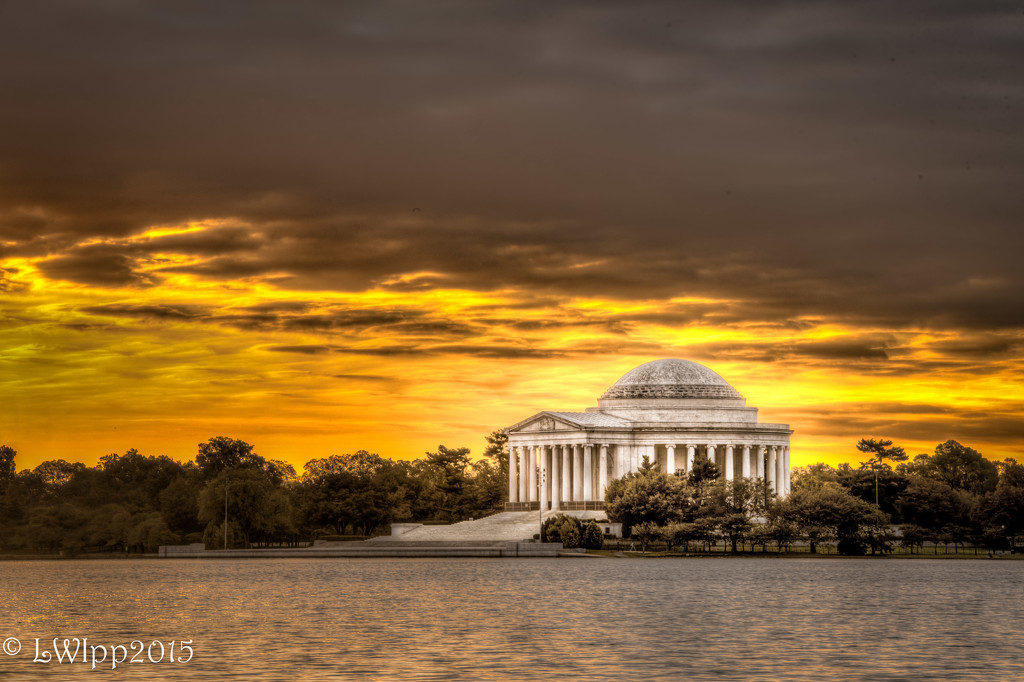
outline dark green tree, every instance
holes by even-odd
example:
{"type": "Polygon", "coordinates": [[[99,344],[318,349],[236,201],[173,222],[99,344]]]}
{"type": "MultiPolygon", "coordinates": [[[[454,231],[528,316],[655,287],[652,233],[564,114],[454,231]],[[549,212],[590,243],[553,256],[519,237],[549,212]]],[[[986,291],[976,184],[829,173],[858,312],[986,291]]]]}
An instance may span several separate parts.
{"type": "Polygon", "coordinates": [[[507,481],[509,473],[509,459],[508,434],[500,428],[484,437],[488,444],[483,453],[483,457],[488,460],[497,468],[499,477],[507,481]]]}
{"type": "Polygon", "coordinates": [[[283,498],[277,486],[260,470],[248,467],[225,470],[205,485],[200,495],[198,515],[201,522],[220,526],[224,523],[226,509],[228,522],[237,526],[247,542],[268,541],[283,524],[283,520],[279,516],[287,512],[282,508],[283,498]]]}
{"type": "Polygon", "coordinates": [[[999,473],[999,484],[1007,486],[1024,488],[1024,465],[1019,464],[1014,458],[1005,458],[1002,463],[998,463],[999,473]]]}
{"type": "Polygon", "coordinates": [[[979,515],[986,528],[988,537],[993,539],[999,546],[993,548],[1000,549],[1006,546],[1019,544],[1024,537],[1024,487],[1005,485],[1000,485],[993,491],[985,495],[979,506],[979,515]]]}
{"type": "Polygon", "coordinates": [[[875,505],[879,507],[878,480],[878,467],[886,460],[900,462],[908,459],[903,447],[893,446],[893,441],[886,439],[861,439],[856,446],[859,451],[872,455],[868,462],[875,474],[875,505]]]}
{"type": "Polygon", "coordinates": [[[327,458],[310,460],[306,463],[297,496],[301,519],[314,529],[328,527],[336,534],[342,534],[350,525],[354,533],[370,534],[392,522],[395,514],[407,508],[395,463],[376,454],[361,450],[353,454],[333,455],[327,458]]]}
{"type": "Polygon", "coordinates": [[[264,469],[266,464],[265,460],[253,452],[253,446],[243,441],[221,436],[210,438],[207,442],[199,444],[196,463],[204,480],[209,480],[217,476],[226,469],[252,468],[264,469]]]}
{"type": "Polygon", "coordinates": [[[16,471],[15,459],[17,454],[14,449],[6,445],[0,446],[0,495],[2,495],[6,489],[8,483],[14,478],[16,471]]]}
{"type": "Polygon", "coordinates": [[[764,515],[766,510],[763,493],[756,479],[741,479],[729,481],[721,480],[707,486],[703,495],[699,500],[695,514],[697,518],[706,518],[715,519],[719,529],[729,542],[733,553],[737,552],[738,546],[750,533],[753,519],[764,515]]]}
{"type": "Polygon", "coordinates": [[[43,483],[47,496],[54,498],[64,499],[66,490],[75,477],[86,470],[85,465],[79,462],[71,463],[62,459],[45,461],[38,465],[33,471],[43,483]]]}
{"type": "Polygon", "coordinates": [[[665,474],[652,467],[650,461],[645,457],[646,467],[642,465],[638,471],[628,473],[622,478],[610,482],[606,490],[605,509],[610,519],[623,524],[623,534],[629,536],[633,526],[642,523],[649,523],[659,527],[673,520],[678,520],[685,502],[684,481],[678,477],[665,474]]]}
{"type": "Polygon", "coordinates": [[[508,477],[507,470],[503,475],[499,466],[486,459],[471,463],[470,468],[471,474],[468,481],[465,496],[465,513],[475,518],[497,512],[501,510],[508,493],[508,477]]]}
{"type": "Polygon", "coordinates": [[[692,468],[687,475],[687,483],[696,490],[697,496],[701,495],[705,487],[719,479],[720,473],[715,463],[711,462],[706,455],[701,454],[695,457],[692,468]]]}
{"type": "Polygon", "coordinates": [[[198,498],[203,486],[196,468],[192,467],[184,470],[175,478],[158,494],[159,508],[168,527],[171,531],[184,535],[202,533],[204,526],[198,519],[198,498]]]}
{"type": "Polygon", "coordinates": [[[978,452],[953,440],[949,440],[937,446],[933,455],[919,455],[908,468],[913,473],[942,482],[954,489],[963,490],[980,495],[994,490],[999,480],[999,468],[997,464],[986,459],[978,452]]]}
{"type": "Polygon", "coordinates": [[[584,526],[581,538],[581,546],[586,549],[591,550],[597,550],[602,548],[604,540],[601,529],[594,520],[591,520],[584,526]]]}
{"type": "Polygon", "coordinates": [[[542,525],[543,533],[543,541],[548,542],[561,542],[565,548],[575,548],[581,545],[583,533],[583,526],[578,518],[560,513],[547,518],[542,525]]]}
{"type": "Polygon", "coordinates": [[[467,517],[471,505],[465,493],[469,480],[468,469],[470,465],[469,448],[448,448],[440,444],[437,451],[432,453],[428,452],[426,460],[428,466],[437,472],[436,490],[438,495],[438,508],[449,521],[457,521],[467,517]]]}
{"type": "Polygon", "coordinates": [[[968,526],[971,509],[971,504],[944,482],[920,476],[910,476],[909,483],[895,503],[900,519],[903,523],[919,526],[935,534],[947,526],[955,525],[968,526]]]}
{"type": "Polygon", "coordinates": [[[793,491],[805,487],[810,487],[819,488],[826,483],[839,483],[839,474],[836,469],[824,463],[816,463],[809,466],[793,468],[791,472],[791,483],[793,491]]]}
{"type": "MultiPolygon", "coordinates": [[[[789,497],[776,503],[778,516],[802,529],[824,528],[830,537],[836,538],[838,551],[843,554],[863,554],[875,536],[879,536],[881,526],[889,523],[885,514],[872,505],[854,496],[839,485],[829,484],[816,489],[808,488],[792,491],[789,497]]],[[[814,551],[816,542],[808,537],[814,551]]]]}
{"type": "Polygon", "coordinates": [[[641,551],[645,553],[650,544],[662,537],[662,532],[661,527],[654,523],[648,522],[642,522],[632,527],[630,537],[640,543],[641,547],[641,551]]]}

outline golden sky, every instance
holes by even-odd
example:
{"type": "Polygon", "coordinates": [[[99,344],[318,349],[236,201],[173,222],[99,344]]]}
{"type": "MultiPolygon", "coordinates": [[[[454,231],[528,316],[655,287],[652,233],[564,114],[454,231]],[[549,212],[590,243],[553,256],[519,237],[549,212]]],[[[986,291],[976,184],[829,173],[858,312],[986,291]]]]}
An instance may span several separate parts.
{"type": "Polygon", "coordinates": [[[191,460],[199,443],[218,434],[248,440],[262,456],[294,462],[362,449],[412,459],[441,444],[482,450],[484,435],[542,410],[583,410],[631,367],[666,356],[695,360],[720,373],[769,421],[793,427],[793,465],[857,460],[856,441],[887,436],[915,455],[954,438],[995,459],[1024,457],[1024,322],[1020,177],[1024,177],[1019,49],[1020,12],[994,3],[945,8],[841,3],[708,5],[683,18],[672,3],[465,6],[427,13],[414,3],[290,4],[287,15],[259,3],[233,11],[142,3],[7,7],[0,16],[0,130],[0,441],[17,449],[19,468],[56,458],[94,463],[103,455],[129,449],[191,460]]]}

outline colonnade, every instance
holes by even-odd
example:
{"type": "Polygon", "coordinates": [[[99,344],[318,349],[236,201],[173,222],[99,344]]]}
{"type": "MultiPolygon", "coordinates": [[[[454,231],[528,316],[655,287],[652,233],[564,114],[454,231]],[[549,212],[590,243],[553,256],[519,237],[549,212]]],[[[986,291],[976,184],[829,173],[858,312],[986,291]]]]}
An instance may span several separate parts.
{"type": "Polygon", "coordinates": [[[660,470],[669,474],[690,472],[699,453],[717,465],[727,481],[742,478],[763,478],[778,496],[785,497],[790,493],[790,454],[788,445],[742,444],[723,443],[619,445],[606,444],[530,444],[510,447],[509,477],[509,508],[535,508],[534,503],[546,510],[589,508],[603,502],[609,479],[620,477],[638,468],[645,455],[658,464],[660,470]]]}
{"type": "Polygon", "coordinates": [[[530,503],[539,502],[542,509],[560,510],[565,502],[569,506],[603,501],[609,478],[610,444],[562,444],[558,445],[536,445],[514,446],[510,448],[509,483],[509,502],[514,503],[530,503]]]}

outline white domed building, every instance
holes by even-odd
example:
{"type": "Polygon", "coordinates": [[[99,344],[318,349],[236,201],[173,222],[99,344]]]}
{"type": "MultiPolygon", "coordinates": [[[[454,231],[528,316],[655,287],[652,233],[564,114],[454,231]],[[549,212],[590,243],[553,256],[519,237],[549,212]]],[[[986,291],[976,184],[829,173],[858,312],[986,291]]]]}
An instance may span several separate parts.
{"type": "Polygon", "coordinates": [[[640,365],[623,376],[598,399],[598,405],[583,412],[544,411],[507,428],[510,452],[508,511],[550,510],[577,511],[602,509],[607,483],[639,468],[645,455],[666,473],[689,472],[696,457],[703,455],[716,464],[725,479],[764,477],[778,496],[786,496],[790,488],[789,441],[792,430],[785,424],[757,423],[757,408],[747,406],[744,398],[717,373],[699,363],[678,359],[663,359],[640,365]]]}

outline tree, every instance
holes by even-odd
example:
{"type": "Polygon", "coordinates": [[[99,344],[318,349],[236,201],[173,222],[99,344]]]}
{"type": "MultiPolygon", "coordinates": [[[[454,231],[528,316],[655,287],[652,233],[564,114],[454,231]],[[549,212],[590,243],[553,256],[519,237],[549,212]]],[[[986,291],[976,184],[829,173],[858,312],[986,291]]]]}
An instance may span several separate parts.
{"type": "Polygon", "coordinates": [[[985,459],[980,453],[953,440],[949,440],[937,446],[933,455],[919,455],[908,468],[912,472],[925,477],[940,481],[952,488],[971,492],[980,495],[994,490],[999,480],[999,466],[995,463],[985,459]]]}
{"type": "Polygon", "coordinates": [[[266,539],[278,521],[273,518],[278,506],[273,498],[276,491],[275,487],[260,470],[249,468],[239,468],[224,471],[206,484],[199,497],[199,520],[204,523],[223,524],[226,510],[228,522],[238,527],[247,542],[252,542],[258,538],[266,539]]]}
{"type": "Polygon", "coordinates": [[[835,468],[823,463],[816,463],[809,466],[793,468],[791,474],[791,479],[792,491],[806,487],[819,488],[826,483],[835,483],[839,482],[839,473],[835,468]]]}
{"type": "Polygon", "coordinates": [[[565,548],[574,548],[580,545],[581,537],[581,523],[577,518],[561,513],[546,518],[542,525],[542,542],[561,542],[565,548]]]}
{"type": "Polygon", "coordinates": [[[497,467],[501,479],[507,481],[509,474],[509,458],[508,435],[503,429],[499,429],[484,437],[488,444],[483,453],[484,458],[493,462],[493,465],[497,467]]]}
{"type": "Polygon", "coordinates": [[[205,443],[199,444],[196,462],[205,481],[217,476],[226,469],[253,468],[263,469],[266,464],[265,460],[253,452],[253,446],[243,441],[225,437],[220,436],[211,438],[205,443]]]}
{"type": "Polygon", "coordinates": [[[896,471],[887,463],[873,466],[866,462],[856,468],[847,463],[840,464],[836,469],[838,483],[855,496],[874,505],[877,498],[879,508],[891,515],[897,514],[895,504],[909,482],[902,464],[898,465],[896,471]]]}
{"type": "Polygon", "coordinates": [[[1003,462],[998,463],[999,471],[999,483],[1003,485],[1024,488],[1024,465],[1019,464],[1014,458],[1006,458],[1003,462]]]}
{"type": "Polygon", "coordinates": [[[912,555],[915,547],[922,548],[924,543],[930,540],[934,540],[934,534],[926,528],[913,524],[905,524],[901,525],[901,537],[900,544],[909,549],[912,555]]]}
{"type": "Polygon", "coordinates": [[[152,507],[152,503],[171,482],[181,475],[184,469],[181,464],[165,456],[155,457],[146,457],[133,448],[120,455],[112,454],[101,457],[98,468],[105,475],[114,494],[139,509],[152,507]]]}
{"type": "Polygon", "coordinates": [[[1001,545],[1016,545],[1024,532],[1024,487],[1005,485],[999,485],[994,491],[985,495],[980,504],[979,515],[985,524],[987,535],[1001,545]]]}
{"type": "Polygon", "coordinates": [[[507,499],[508,485],[507,470],[503,476],[498,465],[485,459],[474,462],[469,466],[472,473],[468,480],[465,495],[464,513],[474,517],[487,515],[501,510],[503,503],[507,499]]]}
{"type": "Polygon", "coordinates": [[[861,439],[857,445],[857,450],[873,455],[868,461],[875,473],[875,505],[879,506],[877,467],[887,459],[896,462],[900,462],[906,460],[908,456],[902,447],[893,447],[893,441],[885,439],[861,439]]]}
{"type": "Polygon", "coordinates": [[[465,518],[469,506],[465,493],[469,477],[466,471],[470,464],[469,456],[470,452],[469,448],[448,448],[439,444],[437,452],[427,453],[427,464],[440,475],[436,485],[439,498],[438,505],[450,521],[456,521],[465,518]]]}
{"type": "Polygon", "coordinates": [[[355,454],[333,455],[327,458],[310,460],[305,464],[297,495],[301,518],[316,529],[328,526],[337,534],[341,534],[351,525],[353,532],[368,534],[392,521],[395,513],[408,507],[395,462],[360,449],[355,454]]]}
{"type": "Polygon", "coordinates": [[[701,495],[705,486],[718,480],[720,473],[715,463],[711,462],[706,455],[701,454],[695,458],[691,469],[687,476],[687,483],[696,489],[698,498],[701,495]]]}
{"type": "Polygon", "coordinates": [[[36,467],[33,471],[41,480],[49,496],[62,497],[66,487],[71,483],[75,476],[86,470],[85,465],[77,462],[70,463],[62,459],[45,461],[36,467]]]}
{"type": "Polygon", "coordinates": [[[708,518],[715,519],[717,526],[730,543],[732,553],[737,552],[737,544],[748,536],[751,530],[753,517],[763,515],[765,511],[764,498],[757,481],[743,478],[730,481],[717,481],[707,486],[704,496],[699,498],[695,517],[700,518],[708,518]]]}
{"type": "Polygon", "coordinates": [[[15,459],[17,453],[14,449],[6,445],[0,446],[0,494],[3,494],[8,484],[14,477],[16,472],[15,459]]]}
{"type": "Polygon", "coordinates": [[[678,520],[685,498],[684,481],[677,476],[670,476],[651,467],[649,459],[646,458],[648,466],[609,483],[605,498],[605,509],[610,519],[623,524],[623,533],[629,537],[633,526],[644,523],[660,526],[672,520],[678,520]]]}
{"type": "Polygon", "coordinates": [[[583,530],[580,543],[583,548],[590,550],[597,550],[603,547],[604,538],[601,529],[594,520],[590,520],[586,525],[583,530]]]}
{"type": "Polygon", "coordinates": [[[798,528],[789,520],[780,516],[776,516],[769,521],[767,528],[768,538],[775,542],[778,550],[781,553],[784,549],[788,550],[789,547],[798,535],[798,528]]]}
{"type": "Polygon", "coordinates": [[[202,487],[196,468],[184,472],[169,483],[158,495],[159,506],[166,524],[170,530],[183,534],[202,532],[203,526],[198,519],[198,498],[202,487]]]}
{"type": "MultiPolygon", "coordinates": [[[[823,529],[830,536],[836,539],[839,552],[843,554],[863,554],[870,542],[880,535],[882,525],[888,526],[888,517],[877,508],[854,496],[848,491],[836,484],[827,484],[818,489],[806,488],[792,491],[789,497],[776,503],[777,509],[774,513],[805,530],[813,528],[823,529]]],[[[819,530],[819,538],[811,541],[813,550],[823,531],[819,530]]]]}
{"type": "Polygon", "coordinates": [[[174,544],[179,541],[178,536],[170,530],[160,513],[142,514],[140,519],[134,523],[128,534],[127,543],[140,551],[156,552],[160,545],[174,544]]]}
{"type": "Polygon", "coordinates": [[[637,540],[641,546],[641,551],[645,553],[647,548],[651,542],[661,537],[661,529],[657,524],[649,522],[644,522],[636,525],[632,528],[631,537],[637,540]]]}
{"type": "Polygon", "coordinates": [[[666,542],[667,548],[670,552],[676,546],[681,546],[684,551],[689,551],[689,542],[696,539],[695,525],[692,523],[676,523],[668,523],[662,530],[662,536],[666,542]]]}

